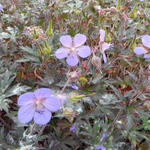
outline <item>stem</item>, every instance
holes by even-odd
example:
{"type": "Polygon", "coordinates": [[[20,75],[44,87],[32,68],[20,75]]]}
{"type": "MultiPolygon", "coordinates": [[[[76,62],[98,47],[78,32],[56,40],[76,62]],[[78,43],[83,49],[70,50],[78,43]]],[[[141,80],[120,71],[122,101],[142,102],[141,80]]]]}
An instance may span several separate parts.
{"type": "Polygon", "coordinates": [[[60,93],[60,94],[64,94],[63,93],[65,89],[69,83],[71,78],[68,78],[68,79],[65,84],[60,93]]]}
{"type": "Polygon", "coordinates": [[[34,130],[36,124],[34,123],[29,134],[30,135],[34,134],[33,133],[33,129],[34,130]]]}
{"type": "MultiPolygon", "coordinates": [[[[60,92],[60,94],[64,94],[63,93],[65,89],[69,83],[71,79],[70,77],[69,77],[64,86],[60,92]]],[[[37,138],[39,138],[43,132],[46,126],[47,125],[43,125],[40,131],[37,136],[37,138]]],[[[62,108],[64,108],[62,103],[61,102],[62,108]]],[[[32,128],[30,133],[32,133],[32,129],[33,130],[32,128]]],[[[36,143],[37,145],[38,140],[36,143]]],[[[34,124],[33,127],[34,129],[34,124]]]]}
{"type": "Polygon", "coordinates": [[[117,115],[114,120],[112,124],[111,130],[110,132],[111,134],[113,130],[116,122],[120,116],[122,112],[122,110],[120,109],[117,114],[117,115]]]}
{"type": "Polygon", "coordinates": [[[42,134],[46,126],[47,125],[43,125],[37,136],[37,140],[35,144],[36,146],[38,143],[38,139],[42,134]]]}

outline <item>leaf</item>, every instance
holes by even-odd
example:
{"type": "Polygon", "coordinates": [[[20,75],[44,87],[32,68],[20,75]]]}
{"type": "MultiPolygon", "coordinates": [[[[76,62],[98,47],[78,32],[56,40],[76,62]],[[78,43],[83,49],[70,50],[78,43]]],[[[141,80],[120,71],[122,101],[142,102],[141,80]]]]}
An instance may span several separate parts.
{"type": "Polygon", "coordinates": [[[129,15],[132,19],[133,18],[135,17],[135,13],[137,8],[137,4],[135,4],[134,8],[132,10],[129,15]]]}
{"type": "Polygon", "coordinates": [[[46,33],[48,36],[52,36],[53,34],[52,24],[52,20],[50,20],[49,23],[48,27],[46,31],[46,33]]]}

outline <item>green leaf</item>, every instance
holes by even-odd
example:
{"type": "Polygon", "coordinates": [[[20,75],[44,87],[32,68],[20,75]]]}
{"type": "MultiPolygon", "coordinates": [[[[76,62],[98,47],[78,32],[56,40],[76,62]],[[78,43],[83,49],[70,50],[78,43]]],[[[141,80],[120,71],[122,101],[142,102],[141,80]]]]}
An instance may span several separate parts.
{"type": "Polygon", "coordinates": [[[46,31],[46,33],[48,36],[52,36],[53,34],[52,24],[52,20],[50,20],[49,23],[48,27],[46,31]]]}

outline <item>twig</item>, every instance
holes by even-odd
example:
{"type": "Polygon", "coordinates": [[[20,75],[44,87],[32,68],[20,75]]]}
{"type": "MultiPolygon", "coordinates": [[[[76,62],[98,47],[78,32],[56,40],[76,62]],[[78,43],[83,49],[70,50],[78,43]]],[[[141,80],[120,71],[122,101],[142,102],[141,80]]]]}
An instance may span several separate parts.
{"type": "Polygon", "coordinates": [[[65,84],[61,91],[60,90],[60,94],[62,94],[69,83],[71,78],[68,78],[68,79],[65,84]]]}
{"type": "Polygon", "coordinates": [[[37,136],[37,142],[34,144],[37,145],[38,143],[38,139],[42,134],[46,126],[47,125],[43,125],[37,136]]]}
{"type": "Polygon", "coordinates": [[[120,116],[122,112],[122,110],[120,109],[117,114],[117,115],[112,124],[111,131],[110,133],[112,133],[113,130],[116,122],[120,116]]]}
{"type": "Polygon", "coordinates": [[[34,134],[33,133],[33,129],[34,130],[36,124],[34,123],[29,134],[30,135],[34,134]]]}
{"type": "Polygon", "coordinates": [[[35,68],[34,73],[35,76],[43,82],[45,81],[37,74],[37,68],[35,68]]]}

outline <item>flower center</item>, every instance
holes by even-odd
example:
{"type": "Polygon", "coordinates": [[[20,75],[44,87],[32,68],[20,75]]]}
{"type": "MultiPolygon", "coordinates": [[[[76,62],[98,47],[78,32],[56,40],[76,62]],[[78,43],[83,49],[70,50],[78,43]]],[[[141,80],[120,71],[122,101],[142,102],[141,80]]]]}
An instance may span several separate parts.
{"type": "Polygon", "coordinates": [[[73,57],[77,55],[77,52],[75,47],[72,47],[70,50],[70,52],[73,57]]]}
{"type": "Polygon", "coordinates": [[[36,109],[36,111],[42,111],[44,107],[43,103],[44,99],[35,99],[34,102],[36,109]]]}

